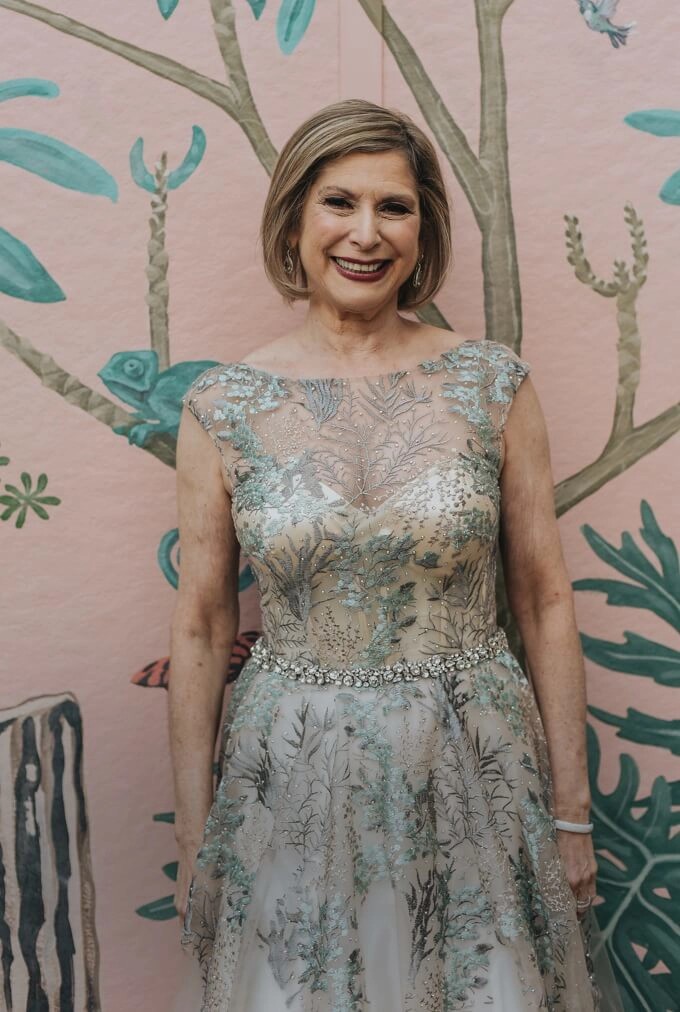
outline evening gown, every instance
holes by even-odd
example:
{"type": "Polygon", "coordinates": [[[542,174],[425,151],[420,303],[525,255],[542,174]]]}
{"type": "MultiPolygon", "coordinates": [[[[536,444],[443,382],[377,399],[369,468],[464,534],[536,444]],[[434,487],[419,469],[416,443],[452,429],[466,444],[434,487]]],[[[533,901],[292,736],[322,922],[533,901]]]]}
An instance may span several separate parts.
{"type": "Polygon", "coordinates": [[[210,435],[228,477],[234,527],[259,589],[263,629],[232,690],[221,735],[222,773],[192,878],[180,942],[201,976],[200,1012],[451,1012],[455,1010],[591,1010],[603,1007],[589,952],[594,915],[580,923],[561,862],[551,815],[551,782],[546,742],[531,683],[496,625],[495,575],[500,503],[499,477],[503,431],[513,397],[530,366],[500,342],[467,340],[409,370],[353,378],[290,378],[241,362],[212,366],[195,380],[182,400],[210,435]]]}

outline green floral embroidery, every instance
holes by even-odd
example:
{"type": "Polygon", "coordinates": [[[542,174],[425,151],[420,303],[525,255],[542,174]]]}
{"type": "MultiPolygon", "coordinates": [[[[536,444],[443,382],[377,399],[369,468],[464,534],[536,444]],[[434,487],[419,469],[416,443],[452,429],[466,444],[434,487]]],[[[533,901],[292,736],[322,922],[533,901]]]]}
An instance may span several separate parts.
{"type": "Polygon", "coordinates": [[[495,667],[480,667],[475,670],[472,681],[475,703],[483,710],[494,711],[503,717],[507,722],[511,732],[520,741],[525,741],[526,727],[523,712],[518,695],[517,687],[514,679],[505,669],[501,669],[502,673],[495,667]]]}

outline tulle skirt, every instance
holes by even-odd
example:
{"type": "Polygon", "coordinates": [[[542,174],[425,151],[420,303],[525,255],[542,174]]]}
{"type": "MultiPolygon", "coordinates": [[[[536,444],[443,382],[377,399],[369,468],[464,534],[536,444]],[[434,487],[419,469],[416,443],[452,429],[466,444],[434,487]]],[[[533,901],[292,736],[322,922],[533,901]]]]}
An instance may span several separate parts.
{"type": "Polygon", "coordinates": [[[248,658],[233,691],[224,725],[222,776],[206,826],[181,935],[181,946],[192,961],[176,1012],[445,1012],[493,1008],[498,1012],[528,1012],[536,1009],[613,1012],[622,1009],[603,947],[596,968],[590,959],[597,925],[593,912],[580,922],[559,854],[551,814],[551,782],[545,738],[533,691],[516,658],[509,651],[447,676],[370,688],[298,684],[248,658]]]}

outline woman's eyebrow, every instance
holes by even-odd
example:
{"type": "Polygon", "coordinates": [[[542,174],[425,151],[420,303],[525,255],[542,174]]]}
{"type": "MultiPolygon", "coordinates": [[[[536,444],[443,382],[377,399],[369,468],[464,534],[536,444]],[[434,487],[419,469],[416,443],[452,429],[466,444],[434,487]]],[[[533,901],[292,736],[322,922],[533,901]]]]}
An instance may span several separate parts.
{"type": "MultiPolygon", "coordinates": [[[[324,195],[331,192],[344,195],[352,199],[356,199],[356,195],[351,191],[341,186],[327,185],[320,188],[319,195],[324,195]]],[[[389,193],[379,198],[383,201],[399,201],[408,204],[413,204],[416,200],[411,194],[399,193],[389,193]]]]}

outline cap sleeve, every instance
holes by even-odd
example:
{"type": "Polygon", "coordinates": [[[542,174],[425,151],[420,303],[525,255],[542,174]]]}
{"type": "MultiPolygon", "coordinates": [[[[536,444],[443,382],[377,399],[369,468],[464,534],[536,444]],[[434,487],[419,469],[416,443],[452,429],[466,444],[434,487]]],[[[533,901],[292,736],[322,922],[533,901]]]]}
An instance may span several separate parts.
{"type": "Polygon", "coordinates": [[[215,392],[214,388],[218,381],[218,372],[220,367],[211,367],[199,375],[191,384],[182,397],[182,404],[188,408],[204,429],[211,432],[214,422],[214,398],[215,392]]]}
{"type": "Polygon", "coordinates": [[[489,409],[494,421],[494,426],[499,436],[503,433],[514,398],[523,380],[531,372],[531,365],[511,349],[500,342],[488,341],[489,361],[491,368],[491,381],[488,388],[488,399],[489,409]]]}

